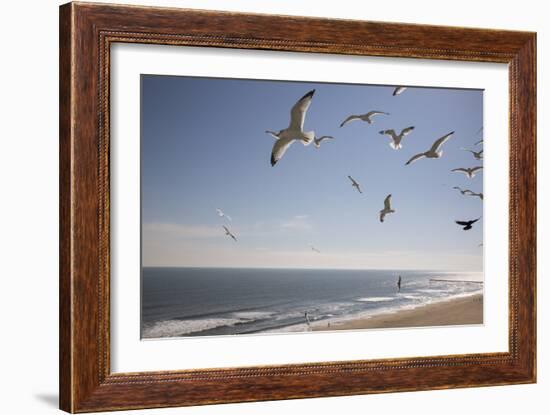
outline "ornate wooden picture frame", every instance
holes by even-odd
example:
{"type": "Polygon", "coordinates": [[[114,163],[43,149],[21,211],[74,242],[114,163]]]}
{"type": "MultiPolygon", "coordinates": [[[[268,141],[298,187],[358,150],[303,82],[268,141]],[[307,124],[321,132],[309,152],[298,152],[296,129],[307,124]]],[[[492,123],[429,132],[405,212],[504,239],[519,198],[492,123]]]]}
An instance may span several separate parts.
{"type": "Polygon", "coordinates": [[[69,412],[84,412],[329,396],[527,383],[536,381],[536,34],[524,32],[233,13],[99,4],[70,3],[60,7],[60,408],[69,412]],[[110,367],[110,163],[110,49],[114,43],[132,43],[282,51],[506,63],[509,67],[510,188],[509,277],[509,352],[358,361],[326,362],[272,366],[134,373],[112,373],[110,367]]]}

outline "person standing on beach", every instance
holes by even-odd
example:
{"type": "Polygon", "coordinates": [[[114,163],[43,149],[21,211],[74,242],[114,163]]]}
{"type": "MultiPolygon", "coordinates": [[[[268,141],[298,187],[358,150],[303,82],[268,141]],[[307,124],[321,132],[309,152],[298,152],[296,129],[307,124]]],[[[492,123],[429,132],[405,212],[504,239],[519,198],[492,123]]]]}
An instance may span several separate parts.
{"type": "Polygon", "coordinates": [[[401,285],[402,279],[400,274],[397,282],[398,293],[399,291],[400,293],[401,287],[401,285]]]}
{"type": "Polygon", "coordinates": [[[307,326],[309,332],[311,329],[311,327],[308,313],[307,310],[304,314],[304,316],[307,326]]]}

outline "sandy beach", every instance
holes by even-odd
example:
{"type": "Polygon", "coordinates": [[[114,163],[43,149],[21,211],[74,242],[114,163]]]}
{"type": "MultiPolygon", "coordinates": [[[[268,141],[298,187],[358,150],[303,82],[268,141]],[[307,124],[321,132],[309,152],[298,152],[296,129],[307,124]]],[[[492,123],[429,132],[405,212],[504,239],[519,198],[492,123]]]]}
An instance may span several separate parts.
{"type": "MultiPolygon", "coordinates": [[[[478,324],[483,323],[483,298],[482,293],[470,296],[435,303],[408,310],[403,310],[398,312],[375,315],[371,317],[367,317],[330,323],[330,330],[370,329],[381,328],[415,327],[430,326],[455,325],[478,324]]],[[[327,323],[323,322],[318,324],[313,324],[312,330],[316,331],[327,331],[327,323]]]]}

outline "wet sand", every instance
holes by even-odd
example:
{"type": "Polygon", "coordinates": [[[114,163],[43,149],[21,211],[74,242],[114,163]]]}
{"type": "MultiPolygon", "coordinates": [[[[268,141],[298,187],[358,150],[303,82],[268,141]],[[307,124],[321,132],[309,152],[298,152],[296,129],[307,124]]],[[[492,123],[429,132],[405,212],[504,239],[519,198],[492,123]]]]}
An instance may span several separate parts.
{"type": "Polygon", "coordinates": [[[411,327],[454,325],[483,324],[483,297],[480,293],[475,295],[436,303],[418,307],[418,308],[391,313],[381,314],[369,317],[332,322],[328,328],[326,322],[311,325],[314,331],[338,330],[411,327]]]}

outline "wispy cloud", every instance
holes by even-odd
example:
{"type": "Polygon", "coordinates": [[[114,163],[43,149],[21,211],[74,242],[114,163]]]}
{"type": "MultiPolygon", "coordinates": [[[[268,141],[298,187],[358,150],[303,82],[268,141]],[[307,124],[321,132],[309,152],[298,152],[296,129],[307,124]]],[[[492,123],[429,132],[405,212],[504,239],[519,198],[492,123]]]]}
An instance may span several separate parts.
{"type": "Polygon", "coordinates": [[[280,225],[281,228],[287,230],[309,230],[313,227],[309,220],[309,215],[296,215],[291,218],[283,221],[282,221],[280,225]]]}
{"type": "Polygon", "coordinates": [[[143,259],[145,266],[176,266],[209,267],[264,268],[341,269],[407,269],[476,271],[480,269],[478,256],[473,255],[449,253],[437,257],[437,261],[431,256],[422,251],[388,252],[340,252],[323,249],[321,254],[316,253],[307,247],[295,250],[285,250],[271,249],[264,247],[248,247],[226,241],[228,243],[212,244],[207,240],[195,241],[184,239],[180,239],[160,244],[151,243],[146,245],[143,259]]]}
{"type": "Polygon", "coordinates": [[[219,237],[224,234],[221,226],[193,225],[189,225],[169,223],[160,223],[156,222],[154,223],[147,223],[143,225],[144,236],[155,234],[162,234],[169,236],[185,239],[197,238],[201,239],[219,237]]]}

